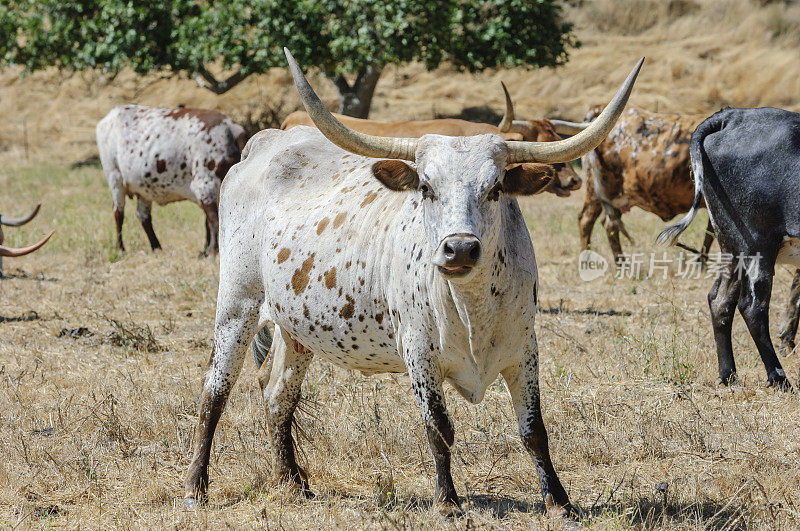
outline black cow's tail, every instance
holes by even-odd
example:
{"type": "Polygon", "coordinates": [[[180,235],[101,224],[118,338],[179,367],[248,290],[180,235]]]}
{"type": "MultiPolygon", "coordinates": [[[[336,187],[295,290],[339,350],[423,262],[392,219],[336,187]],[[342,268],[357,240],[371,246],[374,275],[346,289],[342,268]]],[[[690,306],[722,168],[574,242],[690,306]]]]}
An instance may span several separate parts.
{"type": "Polygon", "coordinates": [[[251,347],[253,351],[254,358],[257,368],[260,368],[266,359],[267,359],[272,342],[272,335],[269,328],[269,325],[264,325],[254,337],[251,343],[251,347]]]}
{"type": "Polygon", "coordinates": [[[656,239],[656,244],[665,246],[674,245],[679,236],[691,223],[698,212],[703,195],[704,166],[707,158],[703,148],[703,142],[707,135],[718,131],[721,127],[721,122],[715,115],[701,123],[692,134],[690,142],[690,149],[691,167],[695,183],[695,191],[693,203],[688,213],[677,223],[662,230],[656,239]]]}

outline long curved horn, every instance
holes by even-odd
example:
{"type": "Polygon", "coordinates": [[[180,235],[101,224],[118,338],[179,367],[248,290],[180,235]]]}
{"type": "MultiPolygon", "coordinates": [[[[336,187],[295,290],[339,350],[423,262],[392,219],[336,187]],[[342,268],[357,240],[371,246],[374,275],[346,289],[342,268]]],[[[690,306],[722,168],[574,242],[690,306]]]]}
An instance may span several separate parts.
{"type": "Polygon", "coordinates": [[[11,248],[0,245],[0,257],[18,257],[26,255],[33,252],[37,250],[45,244],[51,237],[54,233],[54,230],[45,238],[39,242],[33,245],[27,247],[21,248],[11,248]]]}
{"type": "Polygon", "coordinates": [[[573,122],[554,119],[550,121],[553,125],[556,132],[565,135],[574,135],[579,133],[584,130],[589,126],[590,122],[573,122]]]}
{"type": "Polygon", "coordinates": [[[508,153],[507,163],[537,162],[554,164],[571,161],[580,157],[600,144],[607,135],[624,109],[638,74],[644,61],[644,56],[636,65],[612,100],[598,117],[584,130],[568,139],[552,142],[533,142],[507,141],[508,153]]]}
{"type": "Polygon", "coordinates": [[[26,216],[19,218],[10,218],[0,215],[0,224],[8,226],[20,226],[25,224],[32,220],[38,213],[41,207],[41,203],[35,207],[33,211],[26,216]]]}
{"type": "Polygon", "coordinates": [[[309,115],[317,127],[329,140],[343,149],[355,154],[377,158],[401,159],[414,162],[417,143],[417,139],[386,137],[369,135],[352,130],[333,117],[316,94],[310,85],[288,49],[283,48],[298,92],[309,115]]]}
{"type": "Polygon", "coordinates": [[[526,134],[529,128],[527,122],[515,120],[515,113],[512,100],[505,84],[501,80],[501,85],[503,89],[505,97],[506,107],[505,111],[500,123],[498,124],[498,128],[501,132],[508,133],[515,133],[526,134]]]}

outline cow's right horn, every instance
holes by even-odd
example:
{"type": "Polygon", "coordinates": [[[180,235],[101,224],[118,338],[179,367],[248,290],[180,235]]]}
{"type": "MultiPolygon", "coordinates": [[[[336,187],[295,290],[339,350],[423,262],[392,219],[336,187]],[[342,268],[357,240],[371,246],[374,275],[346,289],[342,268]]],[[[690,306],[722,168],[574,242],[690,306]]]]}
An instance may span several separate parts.
{"type": "Polygon", "coordinates": [[[565,140],[550,142],[539,142],[507,141],[508,152],[507,163],[537,162],[553,164],[567,162],[578,158],[598,146],[611,130],[624,109],[638,74],[644,61],[643,57],[633,69],[613,99],[605,108],[602,113],[581,132],[565,140]]]}
{"type": "Polygon", "coordinates": [[[26,216],[19,218],[10,218],[0,215],[0,224],[8,226],[20,226],[25,224],[32,220],[38,213],[41,207],[41,204],[39,204],[26,216]]]}
{"type": "Polygon", "coordinates": [[[22,248],[12,248],[0,245],[0,257],[18,257],[26,255],[35,251],[42,247],[51,237],[54,233],[54,230],[45,238],[36,244],[22,248]]]}
{"type": "Polygon", "coordinates": [[[309,115],[317,127],[330,141],[349,152],[368,157],[398,159],[414,161],[417,143],[417,139],[386,137],[369,135],[352,130],[336,119],[327,109],[316,94],[310,85],[288,49],[283,48],[298,92],[309,115]]]}

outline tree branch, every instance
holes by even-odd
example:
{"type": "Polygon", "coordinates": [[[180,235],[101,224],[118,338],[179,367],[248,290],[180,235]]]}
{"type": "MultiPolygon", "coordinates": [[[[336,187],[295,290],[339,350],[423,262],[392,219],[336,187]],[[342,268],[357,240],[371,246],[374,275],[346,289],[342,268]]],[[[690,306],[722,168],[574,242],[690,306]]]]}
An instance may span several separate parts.
{"type": "Polygon", "coordinates": [[[193,75],[194,80],[200,87],[208,89],[218,95],[222,94],[230,90],[250,75],[250,73],[243,74],[240,69],[223,81],[218,80],[201,64],[193,75]]]}

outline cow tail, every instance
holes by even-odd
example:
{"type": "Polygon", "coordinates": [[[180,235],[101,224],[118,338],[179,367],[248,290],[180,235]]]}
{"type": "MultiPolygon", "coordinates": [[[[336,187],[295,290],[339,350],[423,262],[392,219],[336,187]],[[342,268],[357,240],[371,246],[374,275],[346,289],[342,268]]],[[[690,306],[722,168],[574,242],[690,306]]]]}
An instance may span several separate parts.
{"type": "Polygon", "coordinates": [[[717,131],[721,128],[721,122],[713,116],[700,124],[693,133],[690,142],[690,148],[691,168],[695,183],[695,191],[693,203],[688,213],[677,223],[662,230],[656,239],[656,244],[667,246],[674,245],[679,236],[691,223],[698,212],[703,195],[704,168],[707,158],[703,148],[703,142],[706,136],[717,131]]]}
{"type": "Polygon", "coordinates": [[[257,368],[260,368],[269,355],[269,351],[273,339],[268,325],[264,325],[259,331],[252,340],[251,346],[257,368]]]}

